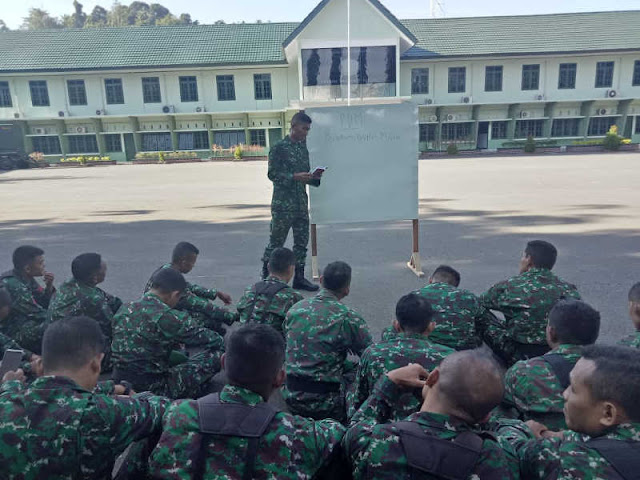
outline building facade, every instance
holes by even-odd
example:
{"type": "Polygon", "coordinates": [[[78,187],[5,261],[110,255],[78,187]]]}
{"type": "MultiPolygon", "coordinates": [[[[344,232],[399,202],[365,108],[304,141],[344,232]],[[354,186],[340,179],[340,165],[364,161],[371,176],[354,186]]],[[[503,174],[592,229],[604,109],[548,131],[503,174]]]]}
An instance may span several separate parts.
{"type": "Polygon", "coordinates": [[[212,148],[246,144],[269,147],[286,134],[291,116],[298,110],[315,106],[351,104],[409,101],[419,105],[420,150],[442,150],[452,143],[463,149],[497,149],[517,146],[531,134],[542,145],[581,145],[600,140],[614,123],[622,135],[640,144],[640,11],[524,16],[399,20],[376,0],[352,0],[349,13],[346,0],[322,0],[302,23],[282,23],[153,27],[135,27],[47,31],[15,31],[0,33],[0,135],[0,150],[16,148],[44,153],[50,161],[77,155],[107,155],[116,160],[131,160],[137,152],[194,151],[207,158],[212,148]]]}

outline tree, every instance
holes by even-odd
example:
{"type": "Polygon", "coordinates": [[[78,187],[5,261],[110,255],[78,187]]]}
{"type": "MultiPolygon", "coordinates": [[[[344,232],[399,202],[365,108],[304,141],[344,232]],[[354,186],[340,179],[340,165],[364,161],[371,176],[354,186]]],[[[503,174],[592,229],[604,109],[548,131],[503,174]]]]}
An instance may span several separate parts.
{"type": "Polygon", "coordinates": [[[150,10],[157,23],[160,20],[164,18],[169,15],[170,15],[170,10],[160,4],[156,3],[154,3],[150,5],[150,10]]]}
{"type": "Polygon", "coordinates": [[[129,7],[123,5],[118,1],[114,1],[113,5],[108,13],[108,25],[114,27],[120,27],[128,25],[129,7]]]}
{"type": "Polygon", "coordinates": [[[6,25],[4,21],[0,19],[0,32],[9,31],[9,29],[6,25]]]}
{"type": "MultiPolygon", "coordinates": [[[[134,1],[129,5],[128,10],[128,14],[127,21],[128,25],[140,25],[137,21],[148,22],[150,17],[150,8],[148,4],[144,2],[138,1],[134,1]]],[[[147,23],[141,23],[144,24],[149,24],[147,23]]]]}
{"type": "Polygon", "coordinates": [[[75,12],[71,16],[73,24],[73,28],[83,28],[85,25],[87,19],[87,15],[83,11],[83,5],[76,0],[74,0],[73,5],[75,12]]]}
{"type": "Polygon", "coordinates": [[[98,5],[96,5],[85,23],[85,27],[103,27],[107,25],[108,19],[108,13],[106,9],[98,5]]]}
{"type": "Polygon", "coordinates": [[[183,25],[198,25],[198,21],[193,21],[189,13],[182,13],[179,17],[180,23],[183,25]]]}
{"type": "Polygon", "coordinates": [[[156,20],[156,25],[159,26],[166,26],[179,25],[181,24],[180,20],[173,15],[169,14],[160,19],[156,20]]]}
{"type": "Polygon", "coordinates": [[[221,20],[216,20],[214,23],[214,25],[223,25],[227,23],[225,21],[220,19],[221,20]]]}
{"type": "Polygon", "coordinates": [[[48,12],[42,9],[35,8],[31,8],[27,17],[24,17],[22,27],[24,29],[31,30],[50,29],[63,27],[59,19],[51,16],[48,12]]]}

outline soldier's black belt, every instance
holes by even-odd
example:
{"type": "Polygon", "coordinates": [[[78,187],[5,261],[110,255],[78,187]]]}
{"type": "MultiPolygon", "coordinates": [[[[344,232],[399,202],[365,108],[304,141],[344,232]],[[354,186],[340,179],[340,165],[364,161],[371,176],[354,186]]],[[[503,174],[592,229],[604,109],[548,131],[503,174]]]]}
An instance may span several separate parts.
{"type": "Polygon", "coordinates": [[[328,393],[336,393],[340,391],[341,384],[337,382],[329,382],[317,381],[295,376],[287,376],[287,388],[291,391],[295,391],[309,393],[325,394],[328,393]]]}
{"type": "Polygon", "coordinates": [[[527,344],[515,342],[515,346],[516,352],[527,359],[536,357],[541,356],[545,354],[550,351],[550,347],[546,344],[527,344]]]}
{"type": "Polygon", "coordinates": [[[165,381],[168,377],[164,374],[143,374],[115,367],[113,370],[113,378],[116,383],[124,380],[132,384],[134,390],[139,391],[146,390],[152,384],[165,381]]]}

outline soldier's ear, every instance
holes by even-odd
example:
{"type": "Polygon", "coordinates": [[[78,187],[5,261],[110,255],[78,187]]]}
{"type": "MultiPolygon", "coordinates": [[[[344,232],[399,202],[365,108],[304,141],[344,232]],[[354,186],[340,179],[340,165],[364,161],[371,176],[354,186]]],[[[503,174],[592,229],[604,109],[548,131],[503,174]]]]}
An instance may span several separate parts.
{"type": "Polygon", "coordinates": [[[393,319],[392,324],[393,328],[396,332],[400,333],[403,331],[401,326],[397,319],[393,319]]]}
{"type": "Polygon", "coordinates": [[[221,368],[224,372],[225,369],[226,359],[226,353],[223,353],[221,357],[221,368]]]}
{"type": "Polygon", "coordinates": [[[286,377],[286,373],[284,369],[285,368],[281,368],[276,376],[276,377],[273,383],[273,388],[277,389],[283,386],[285,382],[286,377]]]}
{"type": "Polygon", "coordinates": [[[436,326],[436,323],[432,321],[428,324],[428,325],[425,331],[426,336],[427,335],[431,334],[434,330],[436,326]]]}
{"type": "Polygon", "coordinates": [[[614,426],[620,423],[624,423],[624,419],[619,418],[622,412],[615,403],[607,401],[603,401],[602,404],[602,412],[600,420],[601,425],[606,428],[614,426]]]}

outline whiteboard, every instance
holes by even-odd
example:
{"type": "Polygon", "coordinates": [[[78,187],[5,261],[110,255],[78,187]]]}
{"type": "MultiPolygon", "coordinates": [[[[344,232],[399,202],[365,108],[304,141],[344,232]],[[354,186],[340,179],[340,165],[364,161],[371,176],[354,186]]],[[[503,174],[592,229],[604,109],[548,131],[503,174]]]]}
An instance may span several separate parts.
{"type": "Polygon", "coordinates": [[[417,106],[407,103],[385,105],[328,107],[312,108],[304,111],[311,117],[313,123],[307,139],[307,144],[310,155],[311,170],[318,166],[328,167],[322,178],[321,187],[309,187],[311,204],[311,223],[318,224],[418,219],[418,119],[417,106]]]}

